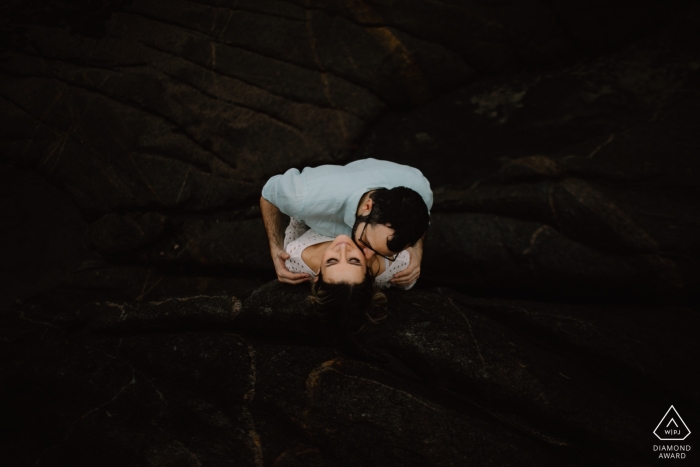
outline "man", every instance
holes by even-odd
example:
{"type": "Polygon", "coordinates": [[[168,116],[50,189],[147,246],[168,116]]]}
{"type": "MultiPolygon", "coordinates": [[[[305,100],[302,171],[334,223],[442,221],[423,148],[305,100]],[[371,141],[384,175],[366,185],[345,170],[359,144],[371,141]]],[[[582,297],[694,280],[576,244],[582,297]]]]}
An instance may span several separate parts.
{"type": "Polygon", "coordinates": [[[296,169],[290,169],[286,173],[272,177],[263,188],[260,203],[273,261],[279,282],[296,284],[309,280],[309,275],[291,273],[284,265],[289,256],[283,249],[284,229],[282,213],[302,221],[310,228],[320,234],[332,237],[342,234],[349,235],[369,260],[376,254],[391,259],[406,248],[411,259],[408,267],[394,276],[392,283],[403,287],[419,278],[424,238],[429,222],[429,213],[433,200],[429,182],[418,169],[395,163],[373,159],[354,161],[346,166],[326,165],[314,168],[305,168],[301,173],[296,169]]]}

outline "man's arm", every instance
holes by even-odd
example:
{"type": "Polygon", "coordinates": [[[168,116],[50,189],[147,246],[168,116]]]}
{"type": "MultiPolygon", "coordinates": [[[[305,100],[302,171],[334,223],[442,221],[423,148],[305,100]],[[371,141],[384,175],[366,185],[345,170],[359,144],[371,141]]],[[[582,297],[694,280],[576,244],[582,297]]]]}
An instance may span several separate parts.
{"type": "Polygon", "coordinates": [[[286,267],[285,262],[289,257],[289,254],[285,252],[283,247],[284,233],[283,217],[281,211],[273,204],[262,197],[260,199],[260,206],[263,220],[268,237],[271,255],[278,279],[281,282],[291,284],[298,284],[307,281],[311,277],[307,274],[298,274],[290,272],[286,267]]]}
{"type": "Polygon", "coordinates": [[[422,261],[424,241],[428,232],[426,231],[422,238],[417,241],[415,245],[406,249],[409,253],[410,257],[410,262],[407,268],[399,272],[391,279],[391,283],[394,285],[405,287],[409,285],[418,279],[420,275],[420,266],[422,261]]]}

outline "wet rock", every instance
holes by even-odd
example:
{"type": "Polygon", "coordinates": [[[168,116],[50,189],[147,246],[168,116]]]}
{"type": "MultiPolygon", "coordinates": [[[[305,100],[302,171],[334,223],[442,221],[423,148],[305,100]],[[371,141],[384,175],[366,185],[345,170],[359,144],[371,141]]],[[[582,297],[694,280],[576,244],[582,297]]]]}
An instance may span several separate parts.
{"type": "Polygon", "coordinates": [[[154,264],[194,264],[204,266],[223,266],[268,272],[272,266],[268,244],[263,224],[260,218],[245,220],[196,219],[187,218],[174,224],[174,233],[135,255],[139,261],[154,264]]]}
{"type": "Polygon", "coordinates": [[[498,215],[461,213],[457,214],[437,214],[432,216],[429,244],[423,259],[424,279],[457,285],[472,293],[487,294],[499,293],[526,296],[541,296],[578,298],[602,298],[611,294],[647,296],[656,293],[671,293],[674,289],[667,286],[666,276],[675,272],[662,262],[643,254],[620,256],[598,251],[572,240],[546,224],[518,220],[498,215]]]}
{"type": "MultiPolygon", "coordinates": [[[[49,465],[83,465],[99,462],[105,465],[146,465],[175,462],[179,465],[199,465],[203,462],[223,463],[232,462],[242,465],[256,465],[257,451],[249,431],[243,428],[250,421],[244,406],[250,364],[246,350],[236,353],[237,357],[225,360],[227,373],[235,384],[225,384],[229,403],[219,404],[199,397],[197,387],[206,387],[201,382],[194,386],[159,377],[149,370],[149,364],[156,359],[153,349],[161,342],[171,348],[179,343],[177,339],[148,338],[150,346],[138,338],[127,344],[138,352],[133,362],[121,355],[119,348],[123,341],[113,338],[67,339],[54,329],[30,324],[21,328],[13,327],[24,336],[19,342],[13,339],[11,349],[24,353],[2,368],[9,382],[2,391],[16,403],[3,422],[12,429],[13,445],[3,445],[3,458],[18,465],[39,462],[49,465]]],[[[240,340],[228,338],[234,348],[226,350],[234,353],[240,340]]],[[[186,353],[193,348],[181,345],[182,350],[186,353]]],[[[169,354],[161,350],[160,355],[165,358],[169,354]]]]}
{"type": "Polygon", "coordinates": [[[20,169],[0,164],[0,217],[2,224],[0,231],[0,255],[2,262],[0,269],[0,309],[4,309],[17,299],[24,299],[34,294],[47,291],[56,286],[69,271],[93,256],[84,248],[82,237],[85,230],[85,224],[80,213],[68,197],[30,171],[20,169]]]}
{"type": "Polygon", "coordinates": [[[692,335],[700,320],[696,311],[678,306],[651,307],[647,306],[551,304],[539,302],[474,298],[441,290],[462,305],[485,314],[514,329],[525,330],[539,340],[548,340],[563,348],[568,347],[570,354],[581,360],[588,361],[611,376],[617,375],[617,383],[626,383],[636,388],[644,387],[656,397],[676,400],[683,398],[685,405],[697,411],[698,389],[698,371],[694,369],[697,363],[692,357],[697,351],[692,335]]]}
{"type": "Polygon", "coordinates": [[[255,290],[243,303],[243,309],[237,324],[248,332],[274,337],[309,340],[314,338],[314,333],[317,329],[318,318],[307,298],[310,292],[308,284],[293,286],[282,284],[275,280],[255,290]]]}
{"type": "MultiPolygon", "coordinates": [[[[314,462],[369,463],[410,463],[412,457],[448,464],[466,456],[487,464],[515,458],[501,447],[512,444],[528,456],[518,456],[518,465],[531,465],[544,457],[565,464],[586,450],[591,459],[607,462],[612,458],[642,459],[646,448],[643,435],[660,400],[676,397],[693,404],[693,375],[667,377],[683,370],[694,353],[690,331],[696,323],[693,311],[679,309],[573,306],[471,298],[448,290],[389,292],[389,319],[354,336],[352,341],[368,350],[363,363],[328,347],[327,329],[310,324],[316,318],[305,299],[306,289],[272,282],[249,297],[242,309],[232,311],[233,297],[198,297],[137,304],[97,303],[66,320],[66,314],[48,322],[56,307],[19,311],[18,318],[5,317],[5,344],[17,391],[31,382],[36,389],[55,384],[53,400],[75,397],[63,391],[83,378],[94,380],[81,392],[83,401],[66,404],[78,416],[90,412],[79,425],[97,432],[120,422],[97,412],[130,413],[151,397],[163,401],[133,421],[142,434],[152,419],[166,437],[126,451],[143,457],[145,446],[157,456],[176,455],[216,456],[225,433],[235,433],[242,452],[255,458],[300,457],[298,429],[314,462]],[[124,375],[100,387],[108,368],[122,368],[124,375]],[[182,423],[192,418],[208,437],[198,437],[182,423]],[[370,434],[381,441],[376,449],[358,450],[370,434]],[[637,312],[640,326],[623,328],[628,315],[637,312]],[[188,450],[173,450],[168,436],[181,440],[188,450]],[[660,317],[671,313],[683,321],[669,326],[660,317]],[[650,382],[654,384],[642,392],[632,387],[650,382]],[[56,379],[69,371],[71,375],[64,383],[56,379]],[[48,333],[50,337],[38,345],[35,341],[48,333]]],[[[74,416],[63,414],[48,424],[70,447],[84,436],[83,428],[68,433],[63,421],[74,416]]],[[[108,428],[119,444],[125,442],[117,429],[108,428]]]]}
{"type": "MultiPolygon", "coordinates": [[[[586,288],[591,281],[582,277],[589,273],[605,275],[599,266],[626,276],[622,281],[639,284],[628,293],[644,295],[647,286],[657,293],[673,295],[692,302],[700,278],[697,273],[698,253],[696,212],[700,207],[688,193],[698,191],[697,181],[690,175],[700,169],[687,154],[687,148],[696,146],[689,123],[697,118],[695,98],[683,91],[658,110],[664,121],[645,122],[620,135],[614,134],[594,142],[582,144],[579,154],[591,151],[587,156],[529,156],[508,161],[484,183],[461,189],[447,189],[436,192],[436,203],[442,210],[476,213],[446,216],[445,228],[439,215],[431,234],[439,251],[426,250],[426,260],[432,263],[428,273],[444,275],[438,257],[453,254],[446,250],[454,247],[454,253],[465,255],[469,264],[477,264],[489,274],[490,264],[510,263],[502,272],[524,263],[524,254],[536,254],[537,243],[554,241],[552,236],[564,239],[571,246],[554,249],[555,256],[541,257],[544,262],[560,257],[552,266],[566,275],[565,268],[578,264],[581,277],[569,283],[586,288]],[[487,255],[496,233],[503,238],[511,252],[498,260],[487,255]],[[574,251],[583,248],[593,250],[583,256],[596,259],[597,267],[582,256],[574,260],[574,251]],[[526,230],[531,234],[529,245],[512,241],[515,231],[526,237],[526,230]],[[455,238],[467,234],[473,248],[455,238]],[[534,221],[540,224],[526,227],[518,221],[534,221]]],[[[622,291],[627,287],[612,278],[610,290],[622,291]]],[[[511,278],[514,282],[530,283],[524,275],[519,279],[511,278]]],[[[468,281],[485,285],[483,281],[470,277],[468,281]]]]}
{"type": "Polygon", "coordinates": [[[668,404],[681,404],[684,417],[698,418],[696,312],[690,308],[698,282],[697,127],[699,51],[697,8],[675,1],[662,3],[502,2],[497,5],[406,2],[220,1],[107,1],[82,4],[59,1],[38,7],[16,2],[0,7],[4,49],[0,67],[0,151],[9,163],[34,171],[59,191],[11,168],[0,185],[6,210],[7,283],[14,292],[43,292],[24,301],[0,303],[0,432],[0,458],[12,465],[500,465],[638,465],[650,463],[648,438],[668,404]],[[309,286],[289,287],[274,281],[264,229],[254,206],[266,177],[293,167],[346,161],[375,156],[418,167],[431,179],[436,201],[420,281],[456,287],[389,293],[388,319],[342,337],[315,314],[306,299],[309,286]],[[84,241],[105,259],[82,255],[84,241]],[[623,45],[659,27],[658,34],[628,46],[623,45]],[[484,297],[535,297],[548,302],[484,297]]]}
{"type": "Polygon", "coordinates": [[[456,411],[410,391],[403,382],[366,364],[343,359],[332,349],[277,345],[228,333],[171,333],[107,337],[85,334],[65,334],[54,326],[18,319],[3,328],[3,347],[11,349],[13,360],[2,368],[12,382],[2,390],[16,405],[3,422],[14,429],[14,444],[2,457],[21,462],[40,461],[49,465],[105,460],[106,465],[127,461],[136,466],[156,462],[177,462],[187,465],[205,462],[261,465],[279,460],[288,465],[307,460],[317,465],[354,465],[358,463],[410,464],[417,459],[431,459],[438,465],[451,465],[468,457],[481,464],[536,465],[541,458],[566,466],[557,453],[477,410],[456,411]],[[383,441],[371,449],[357,449],[367,444],[369,438],[383,441]],[[38,396],[43,404],[36,406],[29,402],[38,396]],[[509,448],[527,453],[513,456],[509,448]]]}
{"type": "Polygon", "coordinates": [[[482,81],[411,113],[391,114],[378,124],[360,148],[358,157],[385,157],[421,168],[435,187],[435,207],[425,255],[423,277],[432,281],[459,284],[471,293],[584,299],[622,296],[638,301],[660,296],[688,303],[697,302],[698,272],[697,212],[698,184],[693,174],[700,170],[690,152],[698,150],[693,122],[697,121],[697,78],[694,66],[700,42],[694,32],[699,11],[694,10],[651,40],[641,42],[614,54],[553,72],[523,74],[490,82],[482,81]]]}
{"type": "MultiPolygon", "coordinates": [[[[622,456],[639,456],[646,449],[640,427],[652,423],[653,406],[666,403],[675,393],[691,414],[694,409],[693,371],[684,371],[694,365],[688,360],[694,353],[691,335],[697,320],[694,311],[671,307],[575,306],[472,298],[452,292],[438,294],[414,292],[410,294],[389,293],[390,319],[378,326],[372,326],[354,339],[375,356],[373,363],[391,373],[405,375],[404,368],[434,388],[444,387],[479,403],[521,430],[549,443],[567,443],[560,438],[587,446],[606,446],[622,456]],[[631,318],[640,322],[634,327],[624,325],[631,318]],[[680,322],[669,323],[669,316],[676,316],[680,322]],[[648,388],[644,392],[637,389],[640,385],[648,388]]],[[[296,314],[297,324],[289,323],[287,338],[314,340],[312,328],[299,326],[299,322],[309,318],[309,311],[298,307],[279,284],[270,284],[245,302],[249,322],[258,321],[265,324],[254,328],[256,333],[278,338],[284,335],[280,328],[270,324],[272,310],[281,310],[276,316],[285,326],[290,312],[296,314]]]]}
{"type": "Polygon", "coordinates": [[[510,3],[502,7],[400,3],[390,7],[364,4],[268,2],[263,6],[250,2],[233,8],[225,2],[172,2],[164,9],[159,1],[134,1],[79,5],[58,2],[47,10],[10,4],[3,8],[4,30],[12,47],[2,65],[3,152],[14,162],[35,167],[45,178],[69,194],[81,209],[97,216],[124,209],[156,209],[209,210],[251,201],[269,176],[295,166],[344,160],[361,136],[388,104],[404,108],[422,104],[443,92],[474,81],[480,74],[489,74],[554,64],[577,55],[576,48],[592,52],[625,42],[655,28],[654,21],[678,10],[681,2],[654,4],[654,10],[631,8],[623,0],[614,2],[616,9],[601,8],[594,13],[595,25],[620,23],[605,34],[581,21],[581,5],[510,3]]]}
{"type": "Polygon", "coordinates": [[[184,330],[199,327],[230,328],[241,309],[241,302],[237,298],[228,296],[215,297],[203,296],[182,298],[173,298],[158,302],[146,302],[134,305],[109,302],[99,303],[93,303],[84,307],[75,313],[57,315],[55,319],[60,323],[74,326],[80,324],[86,325],[90,330],[114,333],[119,332],[136,332],[166,330],[184,330]]]}
{"type": "Polygon", "coordinates": [[[167,218],[157,213],[148,213],[141,215],[129,215],[121,216],[113,213],[105,216],[89,226],[85,233],[86,239],[93,248],[102,253],[112,254],[135,250],[155,240],[164,232],[167,218]]]}
{"type": "Polygon", "coordinates": [[[673,158],[683,153],[682,141],[694,145],[692,133],[685,129],[685,118],[673,119],[679,110],[669,110],[681,102],[680,93],[689,92],[688,97],[697,89],[697,67],[700,41],[697,34],[698,10],[691,8],[653,36],[609,54],[542,72],[534,71],[484,79],[442,96],[423,107],[405,112],[389,112],[370,131],[353,158],[376,157],[392,160],[419,168],[435,187],[454,185],[465,188],[492,178],[505,162],[532,156],[579,156],[578,160],[608,172],[611,165],[616,165],[616,177],[627,175],[627,179],[648,167],[635,161],[637,151],[648,153],[660,148],[660,141],[650,145],[647,134],[651,131],[665,132],[669,136],[668,143],[674,146],[673,158]],[[636,140],[635,152],[620,151],[604,146],[613,133],[614,142],[633,128],[640,128],[624,139],[636,140]],[[601,145],[607,149],[605,157],[586,158],[601,145]],[[430,140],[416,140],[416,134],[429,134],[430,140]]]}
{"type": "Polygon", "coordinates": [[[175,297],[179,298],[206,295],[214,296],[229,295],[246,298],[257,288],[266,283],[269,278],[262,279],[254,276],[238,277],[212,271],[207,274],[203,271],[189,271],[185,269],[168,270],[135,266],[120,266],[101,263],[86,263],[66,276],[62,282],[62,290],[74,291],[74,296],[84,296],[86,301],[105,299],[120,303],[125,302],[160,301],[175,297]]]}
{"type": "Polygon", "coordinates": [[[387,350],[425,379],[476,400],[497,411],[508,407],[507,411],[530,421],[539,420],[533,427],[535,432],[562,434],[569,433],[569,437],[585,445],[603,443],[629,455],[631,450],[644,451],[639,414],[650,411],[650,400],[631,400],[625,393],[601,378],[584,365],[579,364],[536,342],[524,338],[484,316],[465,307],[461,307],[452,300],[431,294],[411,295],[391,294],[389,306],[393,319],[382,328],[375,329],[368,341],[387,350]]]}

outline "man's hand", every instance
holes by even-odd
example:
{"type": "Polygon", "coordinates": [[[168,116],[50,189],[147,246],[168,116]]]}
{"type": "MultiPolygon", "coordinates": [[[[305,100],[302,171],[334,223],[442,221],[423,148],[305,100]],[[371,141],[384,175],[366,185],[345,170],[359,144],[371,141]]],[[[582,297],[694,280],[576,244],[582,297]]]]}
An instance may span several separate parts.
{"type": "Polygon", "coordinates": [[[279,282],[295,285],[310,280],[309,274],[299,273],[292,273],[286,268],[285,261],[291,256],[283,250],[279,250],[272,255],[273,262],[279,282]]]}
{"type": "Polygon", "coordinates": [[[260,202],[261,212],[270,247],[270,251],[276,273],[279,281],[283,283],[292,284],[297,284],[310,280],[309,274],[298,274],[290,272],[286,267],[285,262],[290,256],[283,248],[284,228],[282,224],[282,213],[277,207],[261,197],[260,202]]]}
{"type": "Polygon", "coordinates": [[[422,249],[417,244],[413,247],[409,247],[405,250],[409,252],[410,260],[409,264],[407,268],[399,272],[391,279],[391,283],[396,286],[406,287],[418,279],[420,275],[420,268],[422,257],[422,249]]]}

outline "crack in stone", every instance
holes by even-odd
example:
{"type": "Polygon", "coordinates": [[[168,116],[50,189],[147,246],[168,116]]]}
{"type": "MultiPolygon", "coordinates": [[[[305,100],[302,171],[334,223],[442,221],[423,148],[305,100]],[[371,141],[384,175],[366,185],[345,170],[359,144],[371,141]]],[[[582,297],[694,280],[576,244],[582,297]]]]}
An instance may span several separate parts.
{"type": "Polygon", "coordinates": [[[159,194],[155,190],[151,184],[147,176],[143,173],[131,154],[129,154],[129,158],[134,168],[142,178],[149,190],[155,197],[159,202],[163,202],[162,201],[159,194]]]}
{"type": "Polygon", "coordinates": [[[607,140],[594,149],[591,153],[584,157],[587,158],[591,158],[595,156],[598,152],[613,141],[615,135],[611,134],[607,140]]]}
{"type": "Polygon", "coordinates": [[[477,19],[485,25],[489,27],[494,27],[502,30],[506,29],[504,25],[500,23],[496,22],[477,14],[463,6],[450,4],[436,0],[422,0],[423,2],[447,8],[456,9],[461,11],[469,16],[477,19]]]}
{"type": "MultiPolygon", "coordinates": [[[[373,28],[380,28],[385,27],[394,29],[415,39],[435,45],[439,46],[463,59],[468,66],[477,72],[483,74],[478,67],[473,65],[459,52],[453,49],[451,45],[443,43],[432,38],[424,37],[415,31],[411,31],[395,23],[388,24],[384,22],[383,17],[380,23],[375,23],[369,20],[362,21],[354,16],[348,16],[325,10],[323,8],[307,6],[303,8],[308,11],[317,11],[329,16],[338,16],[351,23],[364,29],[373,28]]],[[[504,27],[498,23],[493,22],[473,13],[465,9],[463,11],[485,23],[504,29],[504,27]]],[[[280,0],[285,3],[299,6],[284,0],[280,0]]],[[[439,4],[437,1],[431,3],[439,4]]]]}
{"type": "MultiPolygon", "coordinates": [[[[299,446],[294,446],[280,453],[272,464],[275,467],[279,465],[285,458],[290,457],[290,453],[295,450],[299,448],[299,446]]],[[[320,450],[316,448],[311,448],[301,451],[293,452],[292,457],[296,458],[305,454],[320,453],[320,450]]]]}
{"type": "Polygon", "coordinates": [[[192,167],[188,167],[181,187],[178,194],[175,204],[177,206],[180,200],[186,184],[191,168],[192,167]]]}
{"type": "Polygon", "coordinates": [[[24,311],[20,311],[19,316],[18,314],[19,319],[30,322],[34,324],[39,324],[53,328],[55,326],[51,323],[47,322],[34,320],[26,317],[25,318],[24,311]]]}
{"type": "Polygon", "coordinates": [[[554,198],[554,194],[555,184],[550,184],[548,192],[548,198],[549,206],[553,216],[554,220],[558,226],[560,230],[563,228],[558,215],[557,211],[555,207],[554,198]]]}
{"type": "Polygon", "coordinates": [[[514,312],[522,312],[527,315],[534,316],[543,316],[560,320],[567,320],[576,322],[580,324],[585,328],[589,327],[594,329],[600,332],[599,328],[592,323],[583,321],[573,317],[562,315],[556,315],[542,312],[538,312],[530,311],[524,308],[518,307],[511,307],[508,311],[509,313],[514,312]]]}
{"type": "Polygon", "coordinates": [[[485,361],[481,352],[480,347],[473,333],[472,327],[469,320],[465,314],[457,306],[450,297],[446,297],[451,304],[460,314],[464,318],[467,323],[469,330],[471,336],[474,342],[477,352],[482,364],[483,377],[488,380],[488,373],[487,373],[485,361]]]}
{"type": "MultiPolygon", "coordinates": [[[[148,270],[142,289],[140,295],[136,298],[136,302],[141,302],[147,292],[145,292],[148,281],[150,277],[152,271],[148,270]]],[[[149,290],[149,293],[152,288],[152,286],[149,290]]],[[[162,279],[162,275],[161,277],[158,279],[162,279]]],[[[158,280],[156,283],[159,282],[158,280]]]]}
{"type": "MultiPolygon", "coordinates": [[[[327,106],[316,103],[293,98],[292,96],[280,94],[255,84],[238,76],[226,73],[221,70],[217,70],[177,54],[141,41],[136,42],[147,48],[182,60],[216,74],[221,74],[221,75],[234,80],[278,98],[299,104],[307,105],[321,109],[347,113],[365,122],[367,121],[361,116],[348,110],[335,108],[331,106],[327,106]]],[[[370,94],[380,102],[384,102],[378,96],[370,94]]],[[[370,92],[364,88],[361,88],[365,91],[370,92]]]]}
{"type": "MultiPolygon", "coordinates": [[[[67,142],[69,138],[79,127],[86,114],[87,114],[98,96],[93,96],[85,107],[77,122],[74,119],[73,108],[69,105],[69,110],[71,118],[71,124],[62,141],[59,149],[59,146],[55,147],[43,161],[39,165],[43,165],[50,160],[58,148],[59,152],[52,167],[44,176],[49,177],[57,167],[63,154],[67,142]]],[[[108,75],[97,87],[102,88],[110,78],[108,75]]],[[[57,99],[49,106],[49,110],[45,111],[43,118],[45,119],[50,109],[54,105],[57,99]]],[[[58,72],[59,77],[63,68],[63,63],[58,72]]],[[[59,91],[59,97],[63,95],[64,90],[59,91]]]]}
{"type": "Polygon", "coordinates": [[[176,128],[192,142],[206,152],[212,155],[229,167],[231,165],[225,161],[214,151],[205,147],[184,129],[180,124],[169,117],[156,111],[143,106],[135,102],[129,100],[121,96],[115,95],[105,92],[101,89],[95,89],[55,76],[43,76],[23,75],[29,77],[35,77],[49,80],[53,79],[66,84],[88,92],[97,94],[97,97],[105,97],[115,102],[144,112],[148,114],[164,120],[172,125],[176,128]]]}
{"type": "Polygon", "coordinates": [[[341,362],[342,358],[335,358],[325,362],[313,369],[311,371],[307,377],[306,384],[306,393],[311,406],[313,402],[313,390],[317,387],[319,377],[324,373],[328,371],[333,371],[347,378],[368,382],[390,390],[391,391],[400,393],[410,398],[434,411],[439,412],[439,409],[435,407],[407,392],[387,385],[375,380],[364,378],[359,376],[349,375],[338,370],[333,366],[337,363],[341,362]]]}
{"type": "MultiPolygon", "coordinates": [[[[185,444],[169,435],[169,439],[184,449],[190,457],[192,459],[196,462],[195,467],[201,467],[202,463],[195,453],[192,452],[185,444]]],[[[162,432],[166,432],[157,424],[154,420],[154,423],[162,432]]]]}
{"type": "Polygon", "coordinates": [[[114,397],[108,401],[90,410],[82,415],[71,424],[63,438],[57,443],[43,451],[33,465],[36,466],[40,464],[43,457],[49,452],[57,448],[67,440],[71,435],[77,424],[93,413],[104,408],[116,400],[128,387],[136,384],[135,372],[132,372],[132,379],[120,389],[114,397]]]}
{"type": "MultiPolygon", "coordinates": [[[[260,436],[257,432],[255,422],[251,412],[248,408],[248,405],[244,405],[242,409],[244,417],[248,423],[248,432],[254,455],[254,462],[257,467],[264,467],[264,454],[261,442],[260,436]]],[[[250,387],[243,398],[246,404],[251,404],[255,396],[255,389],[257,380],[256,357],[256,353],[253,345],[247,342],[239,336],[236,336],[246,344],[249,358],[250,358],[250,372],[248,379],[250,387]]],[[[238,309],[240,310],[240,301],[238,309]]]]}
{"type": "MultiPolygon", "coordinates": [[[[312,24],[311,16],[309,10],[306,13],[306,20],[305,25],[308,35],[310,47],[313,53],[315,62],[317,66],[321,71],[321,79],[323,83],[323,91],[326,98],[333,108],[338,108],[332,97],[330,90],[330,85],[327,77],[325,68],[319,57],[316,47],[316,39],[312,24]]],[[[346,142],[348,139],[348,132],[344,120],[338,114],[336,117],[344,139],[346,142]]],[[[307,0],[307,4],[310,2],[307,0]]]]}
{"type": "Polygon", "coordinates": [[[542,225],[539,227],[532,233],[529,246],[521,253],[524,255],[528,255],[532,250],[539,235],[544,231],[550,227],[546,225],[542,225]]]}
{"type": "MultiPolygon", "coordinates": [[[[231,10],[225,24],[223,28],[218,34],[218,39],[221,40],[228,27],[229,26],[234,13],[233,10],[231,10]]],[[[218,12],[216,17],[218,18],[218,12]]],[[[213,26],[212,28],[212,33],[213,31],[213,26]]]]}
{"type": "MultiPolygon", "coordinates": [[[[146,302],[153,305],[160,305],[171,302],[175,301],[180,302],[184,302],[189,301],[194,299],[205,298],[211,299],[224,298],[220,295],[211,296],[207,295],[196,295],[198,296],[182,297],[172,297],[159,301],[146,302]]],[[[234,298],[236,297],[231,297],[234,298]]]]}
{"type": "MultiPolygon", "coordinates": [[[[98,96],[104,97],[112,101],[131,108],[142,111],[152,116],[166,121],[174,127],[174,131],[185,136],[190,141],[223,164],[229,168],[234,169],[229,162],[224,161],[218,154],[204,146],[191,135],[177,122],[166,116],[128,100],[120,96],[111,95],[99,89],[93,89],[55,76],[27,75],[19,74],[18,76],[22,78],[26,78],[30,77],[39,79],[54,80],[90,93],[94,93],[98,96]]],[[[89,145],[83,140],[79,142],[87,148],[89,148],[95,153],[92,153],[93,157],[99,153],[96,149],[89,145]]],[[[125,183],[120,181],[128,196],[132,196],[131,192],[125,183]]],[[[106,173],[101,165],[96,163],[96,166],[113,182],[112,178],[106,173]]],[[[178,161],[186,165],[193,165],[187,162],[178,161]]],[[[42,121],[44,125],[51,127],[51,125],[42,121]]],[[[12,75],[14,74],[5,70],[5,73],[12,75]]],[[[66,133],[60,130],[59,134],[63,135],[66,133]]],[[[18,106],[19,104],[12,102],[18,106]]],[[[167,159],[170,160],[178,160],[174,159],[167,159]]],[[[6,99],[10,99],[5,96],[6,99]]]]}
{"type": "MultiPolygon", "coordinates": [[[[202,31],[180,24],[171,22],[164,19],[152,16],[142,12],[130,11],[121,13],[123,14],[137,16],[154,22],[163,24],[167,26],[184,30],[205,38],[213,43],[259,56],[266,59],[282,63],[286,65],[319,74],[322,70],[309,67],[297,62],[293,62],[261,52],[239,44],[224,42],[215,37],[209,35],[202,31]]],[[[347,82],[357,87],[379,99],[376,95],[362,84],[356,82],[351,77],[339,75],[326,69],[324,72],[334,76],[339,79],[347,82]]],[[[143,41],[137,40],[137,42],[159,51],[159,49],[150,45],[146,45],[143,41]]],[[[330,107],[337,110],[342,110],[335,107],[330,107]]],[[[176,53],[172,55],[178,56],[176,53]]],[[[218,72],[220,70],[213,70],[218,72]]]]}
{"type": "MultiPolygon", "coordinates": [[[[250,9],[246,9],[241,7],[236,3],[232,7],[213,5],[193,0],[184,0],[190,3],[206,6],[213,9],[224,10],[228,10],[232,14],[236,12],[241,12],[257,14],[263,16],[268,16],[291,20],[301,22],[304,20],[302,19],[273,13],[265,11],[258,11],[250,9]]],[[[304,8],[298,7],[302,10],[304,8]]]]}
{"type": "MultiPolygon", "coordinates": [[[[289,121],[284,120],[265,111],[233,100],[212,94],[196,86],[189,82],[185,81],[171,73],[163,72],[164,75],[181,83],[213,99],[223,101],[263,116],[268,118],[277,124],[292,130],[305,140],[310,139],[320,148],[320,144],[304,133],[303,134],[304,129],[289,121]]],[[[340,109],[334,108],[327,108],[335,113],[346,112],[340,109]]],[[[208,70],[216,77],[218,72],[205,68],[208,70]]],[[[230,79],[236,79],[230,77],[226,77],[230,79]]]]}
{"type": "Polygon", "coordinates": [[[430,98],[430,88],[421,69],[415,62],[413,55],[403,43],[396,36],[387,25],[383,17],[363,0],[358,0],[355,2],[351,2],[351,10],[356,17],[362,17],[382,25],[377,27],[364,27],[365,31],[376,40],[381,47],[393,56],[399,58],[402,64],[399,76],[403,77],[403,82],[407,89],[409,95],[414,104],[422,103],[430,98]]]}
{"type": "MultiPolygon", "coordinates": [[[[249,378],[250,388],[248,392],[244,395],[244,400],[251,403],[255,395],[255,389],[257,377],[257,373],[255,359],[256,354],[254,348],[251,344],[247,344],[247,348],[250,361],[250,371],[249,378]]],[[[240,302],[238,302],[239,307],[238,308],[240,311],[240,302]]]]}
{"type": "Polygon", "coordinates": [[[571,178],[563,180],[558,184],[569,193],[582,205],[596,213],[598,219],[612,229],[619,239],[629,246],[641,252],[658,252],[659,247],[657,242],[640,226],[620,208],[608,199],[600,192],[581,180],[571,178]]]}

